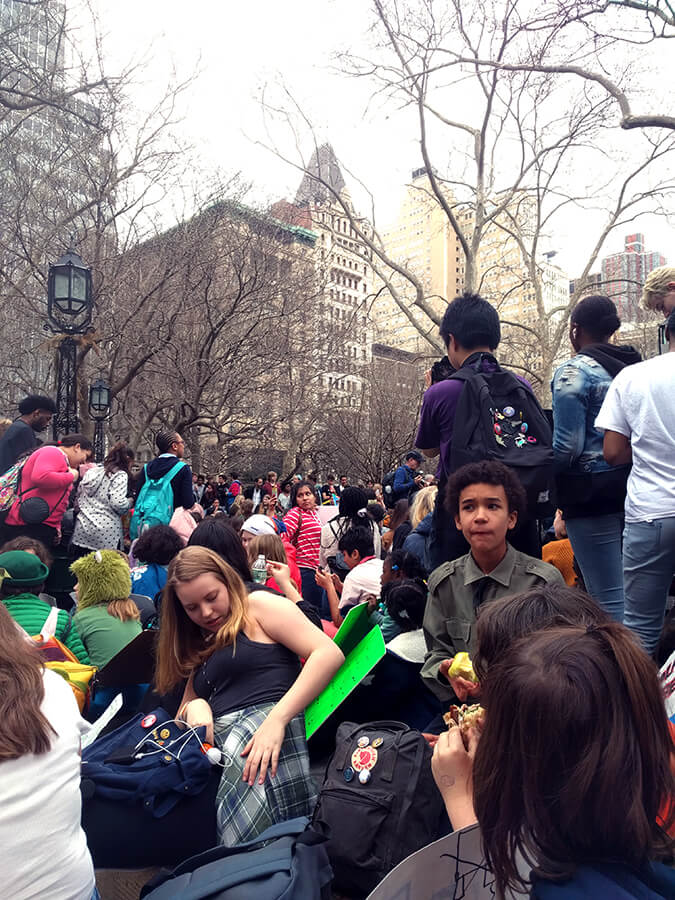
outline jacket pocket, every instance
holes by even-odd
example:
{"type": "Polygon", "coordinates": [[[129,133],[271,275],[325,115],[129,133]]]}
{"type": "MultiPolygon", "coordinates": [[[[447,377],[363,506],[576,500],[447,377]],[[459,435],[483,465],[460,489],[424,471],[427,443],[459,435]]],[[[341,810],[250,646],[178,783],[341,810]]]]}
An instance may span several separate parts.
{"type": "Polygon", "coordinates": [[[458,618],[451,618],[444,621],[447,633],[451,640],[452,645],[455,651],[469,651],[473,623],[467,620],[458,618]]]}

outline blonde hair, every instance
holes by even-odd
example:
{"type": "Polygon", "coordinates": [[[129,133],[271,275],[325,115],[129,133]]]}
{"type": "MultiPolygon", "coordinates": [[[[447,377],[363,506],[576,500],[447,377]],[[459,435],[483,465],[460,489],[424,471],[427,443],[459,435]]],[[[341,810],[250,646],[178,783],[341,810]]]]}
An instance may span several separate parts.
{"type": "Polygon", "coordinates": [[[284,546],[283,541],[279,535],[275,534],[265,534],[254,537],[248,544],[247,550],[250,563],[253,564],[260,554],[264,555],[266,559],[286,564],[288,563],[287,555],[284,546]]]}
{"type": "Polygon", "coordinates": [[[107,606],[107,613],[123,622],[126,621],[140,620],[139,610],[135,602],[129,597],[124,599],[118,599],[110,601],[107,606]]]}
{"type": "Polygon", "coordinates": [[[419,490],[414,497],[410,512],[410,520],[413,530],[417,528],[421,521],[433,510],[435,503],[436,495],[438,491],[438,487],[434,485],[430,485],[419,490]]]}
{"type": "Polygon", "coordinates": [[[647,309],[656,310],[660,308],[659,298],[668,292],[668,285],[675,282],[675,267],[663,266],[653,270],[648,274],[643,287],[642,298],[644,305],[647,309]]]}
{"type": "Polygon", "coordinates": [[[236,637],[248,624],[248,595],[244,583],[234,569],[212,550],[197,546],[187,546],[170,563],[166,585],[162,594],[160,634],[158,642],[155,684],[159,693],[167,693],[183,680],[189,678],[195,669],[213,652],[236,642],[236,637]],[[210,643],[205,638],[201,628],[192,621],[184,610],[176,591],[178,585],[187,583],[204,574],[211,574],[227,588],[230,605],[229,615],[210,643]]]}

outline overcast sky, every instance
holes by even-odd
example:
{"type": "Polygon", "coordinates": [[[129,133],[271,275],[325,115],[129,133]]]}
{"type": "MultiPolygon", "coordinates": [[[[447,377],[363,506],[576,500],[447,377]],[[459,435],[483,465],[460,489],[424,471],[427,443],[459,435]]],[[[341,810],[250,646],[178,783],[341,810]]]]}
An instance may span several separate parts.
{"type": "MultiPolygon", "coordinates": [[[[260,203],[295,194],[299,175],[255,143],[266,139],[258,99],[263,86],[285,82],[311,118],[320,140],[330,140],[342,160],[374,192],[379,225],[391,220],[411,171],[422,164],[416,132],[409,119],[369,104],[371,88],[334,71],[334,55],[342,49],[367,47],[373,38],[367,33],[371,18],[366,0],[288,0],[284,3],[261,0],[236,3],[219,0],[119,0],[95,0],[105,31],[109,70],[132,59],[147,61],[145,85],[138,89],[138,102],[147,102],[166,82],[173,66],[179,79],[200,70],[186,104],[183,135],[197,146],[207,166],[220,167],[225,173],[240,171],[244,179],[254,181],[254,199],[260,203]]],[[[584,260],[584,245],[596,237],[589,216],[569,217],[551,237],[550,248],[559,251],[556,261],[572,275],[584,260]]],[[[671,249],[675,232],[664,220],[648,217],[610,237],[604,253],[622,249],[624,232],[644,230],[648,249],[662,251],[671,262],[675,257],[671,249]]],[[[350,185],[360,207],[365,203],[356,186],[350,185]]]]}

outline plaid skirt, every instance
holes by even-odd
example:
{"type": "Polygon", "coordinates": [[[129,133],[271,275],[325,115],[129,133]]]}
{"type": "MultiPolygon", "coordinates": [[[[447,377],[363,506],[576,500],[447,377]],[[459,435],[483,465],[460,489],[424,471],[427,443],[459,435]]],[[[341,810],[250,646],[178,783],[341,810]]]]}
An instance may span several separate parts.
{"type": "Polygon", "coordinates": [[[241,779],[247,758],[240,755],[275,704],[258,704],[220,717],[214,720],[214,742],[222,752],[224,768],[216,798],[217,825],[220,842],[229,847],[252,840],[270,826],[300,816],[310,816],[317,799],[316,789],[310,774],[309,759],[305,734],[304,715],[298,715],[287,725],[285,738],[281,748],[276,777],[270,777],[269,772],[262,786],[256,781],[252,787],[241,779]]]}

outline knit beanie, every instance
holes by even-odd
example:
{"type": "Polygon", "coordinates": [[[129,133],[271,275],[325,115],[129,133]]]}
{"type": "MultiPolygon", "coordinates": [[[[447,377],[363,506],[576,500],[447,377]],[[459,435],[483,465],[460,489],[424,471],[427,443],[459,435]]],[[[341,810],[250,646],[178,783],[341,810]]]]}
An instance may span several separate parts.
{"type": "Polygon", "coordinates": [[[78,609],[110,603],[111,601],[127,599],[131,592],[131,579],[129,565],[115,550],[97,550],[75,561],[70,568],[78,581],[78,609]]]}

